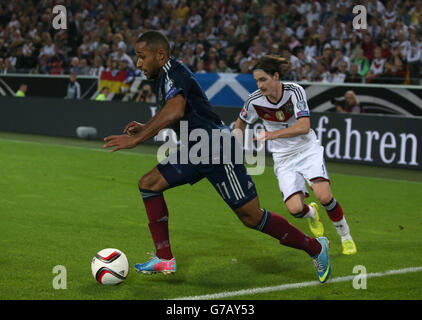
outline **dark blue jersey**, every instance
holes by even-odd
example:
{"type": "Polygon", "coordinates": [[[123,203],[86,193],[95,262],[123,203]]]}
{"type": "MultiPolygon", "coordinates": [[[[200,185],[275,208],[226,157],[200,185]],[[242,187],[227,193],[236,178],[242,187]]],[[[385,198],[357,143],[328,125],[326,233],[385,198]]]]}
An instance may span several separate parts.
{"type": "MultiPolygon", "coordinates": [[[[183,117],[180,121],[188,121],[188,132],[199,127],[208,131],[218,128],[222,123],[220,117],[213,111],[208,99],[193,74],[183,62],[170,58],[163,67],[159,78],[156,82],[156,88],[158,107],[163,108],[167,101],[179,94],[182,94],[186,102],[185,113],[183,117]]],[[[179,134],[179,121],[172,128],[179,134]]]]}
{"type": "Polygon", "coordinates": [[[236,152],[242,155],[242,148],[236,148],[234,136],[230,136],[228,141],[220,138],[213,138],[213,130],[217,129],[219,133],[229,134],[228,128],[224,126],[218,115],[214,113],[206,96],[192,73],[183,63],[170,58],[163,68],[159,78],[156,83],[156,89],[159,108],[163,108],[167,101],[181,93],[186,101],[185,113],[182,119],[175,124],[173,128],[178,134],[181,139],[179,130],[181,126],[180,121],[187,121],[188,134],[195,129],[204,129],[209,133],[208,148],[193,148],[197,141],[190,141],[186,143],[181,142],[177,151],[171,154],[156,166],[171,188],[180,185],[188,183],[193,184],[204,178],[209,180],[226,203],[233,209],[239,208],[253,199],[257,196],[255,186],[243,163],[243,158],[240,163],[236,163],[236,152]],[[188,147],[189,151],[183,147],[188,147]]]}

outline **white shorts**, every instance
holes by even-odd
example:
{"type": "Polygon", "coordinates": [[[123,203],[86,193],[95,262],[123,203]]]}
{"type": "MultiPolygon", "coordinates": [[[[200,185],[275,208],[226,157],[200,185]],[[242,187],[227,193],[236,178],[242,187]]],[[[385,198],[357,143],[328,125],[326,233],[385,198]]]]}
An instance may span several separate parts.
{"type": "Polygon", "coordinates": [[[277,153],[273,154],[274,164],[274,171],[278,181],[281,193],[282,191],[284,203],[293,195],[299,193],[303,193],[305,197],[309,196],[305,181],[306,181],[312,189],[312,181],[316,179],[321,179],[329,181],[329,177],[326,168],[324,160],[324,147],[323,147],[317,143],[307,150],[298,153],[283,159],[277,159],[277,153]]]}

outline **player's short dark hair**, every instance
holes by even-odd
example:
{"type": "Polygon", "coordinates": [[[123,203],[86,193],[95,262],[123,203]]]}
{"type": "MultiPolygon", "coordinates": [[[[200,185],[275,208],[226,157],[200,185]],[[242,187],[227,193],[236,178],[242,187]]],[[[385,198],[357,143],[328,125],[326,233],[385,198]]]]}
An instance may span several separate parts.
{"type": "Polygon", "coordinates": [[[157,49],[161,48],[165,49],[168,53],[170,56],[170,44],[168,38],[162,33],[158,31],[154,30],[148,30],[138,37],[136,43],[143,42],[145,42],[147,47],[149,47],[153,49],[157,49]]]}
{"type": "Polygon", "coordinates": [[[256,65],[255,64],[254,70],[262,70],[266,73],[272,76],[277,72],[279,74],[280,78],[284,76],[289,70],[290,72],[291,65],[289,60],[280,56],[276,55],[263,55],[259,60],[256,65]]]}

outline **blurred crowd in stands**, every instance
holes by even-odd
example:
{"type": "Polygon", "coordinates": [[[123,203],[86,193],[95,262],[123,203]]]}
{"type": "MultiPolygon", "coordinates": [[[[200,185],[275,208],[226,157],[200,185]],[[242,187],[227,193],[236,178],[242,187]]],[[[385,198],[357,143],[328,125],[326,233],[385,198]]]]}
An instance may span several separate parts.
{"type": "Polygon", "coordinates": [[[67,0],[62,1],[0,0],[0,73],[20,73],[98,75],[103,70],[131,70],[133,78],[141,73],[136,69],[135,42],[138,36],[148,29],[162,30],[171,41],[172,55],[182,60],[195,72],[219,72],[250,73],[259,58],[265,54],[279,54],[291,60],[291,73],[285,76],[283,80],[333,82],[398,83],[419,84],[422,54],[421,44],[422,26],[422,1],[398,0],[340,0],[336,1],[310,0],[196,0],[67,0]],[[57,4],[63,4],[67,10],[67,30],[55,30],[52,26],[53,15],[52,8],[57,4]],[[355,5],[364,5],[367,10],[367,30],[354,30],[352,23],[355,16],[352,10],[355,5]]]}

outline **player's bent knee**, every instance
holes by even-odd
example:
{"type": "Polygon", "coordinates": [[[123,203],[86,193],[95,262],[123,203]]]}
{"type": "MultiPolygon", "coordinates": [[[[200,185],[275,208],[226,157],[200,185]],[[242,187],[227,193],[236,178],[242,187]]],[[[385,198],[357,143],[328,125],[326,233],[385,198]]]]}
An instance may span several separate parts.
{"type": "Polygon", "coordinates": [[[244,226],[248,228],[254,229],[258,223],[255,222],[255,220],[249,219],[250,220],[246,220],[242,221],[244,226]]]}
{"type": "Polygon", "coordinates": [[[139,189],[148,190],[159,192],[163,191],[168,186],[165,181],[161,176],[161,175],[153,170],[146,174],[139,180],[138,185],[139,189]]]}
{"type": "Polygon", "coordinates": [[[296,217],[300,217],[302,214],[305,208],[304,209],[304,204],[300,203],[299,204],[291,205],[288,206],[288,210],[292,216],[296,217]]]}
{"type": "Polygon", "coordinates": [[[245,204],[241,207],[233,210],[244,225],[249,228],[254,228],[260,223],[262,216],[263,212],[260,208],[259,200],[257,196],[255,198],[245,204]]]}
{"type": "Polygon", "coordinates": [[[330,194],[323,194],[325,195],[320,195],[318,198],[319,202],[324,205],[324,204],[328,204],[331,200],[334,197],[330,194]]]}
{"type": "Polygon", "coordinates": [[[235,211],[238,217],[245,226],[249,228],[254,228],[260,223],[262,215],[262,213],[261,211],[254,213],[256,212],[246,211],[235,211]]]}
{"type": "Polygon", "coordinates": [[[303,218],[306,214],[305,206],[304,208],[303,206],[301,210],[297,209],[299,210],[290,211],[291,215],[296,218],[303,218]]]}
{"type": "Polygon", "coordinates": [[[245,226],[249,228],[255,228],[257,224],[258,226],[259,220],[258,221],[252,217],[250,216],[246,216],[242,217],[239,217],[242,222],[244,225],[245,226]]]}
{"type": "Polygon", "coordinates": [[[329,183],[330,182],[317,180],[313,182],[313,185],[314,193],[317,198],[321,204],[326,204],[330,202],[333,196],[332,196],[329,183]]]}
{"type": "Polygon", "coordinates": [[[140,180],[138,182],[138,187],[141,189],[149,189],[149,188],[152,184],[152,182],[150,178],[149,179],[148,174],[147,174],[143,176],[142,176],[140,180]]]}

